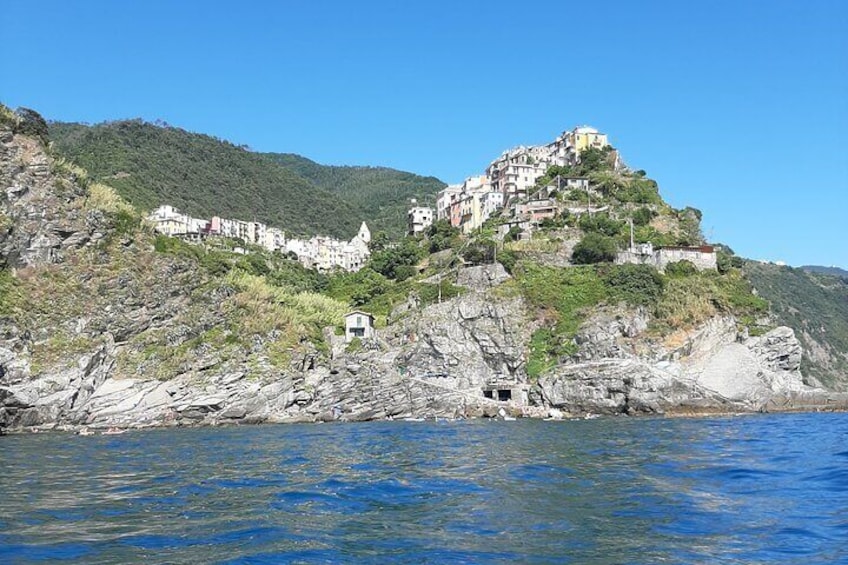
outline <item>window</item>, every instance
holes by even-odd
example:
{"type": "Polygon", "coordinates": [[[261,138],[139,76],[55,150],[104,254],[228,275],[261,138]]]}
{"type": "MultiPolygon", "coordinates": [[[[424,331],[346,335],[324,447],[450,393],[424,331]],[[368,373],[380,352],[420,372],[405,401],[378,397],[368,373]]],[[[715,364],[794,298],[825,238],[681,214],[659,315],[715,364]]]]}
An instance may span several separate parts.
{"type": "Polygon", "coordinates": [[[361,316],[357,316],[356,319],[356,325],[360,327],[362,326],[362,320],[361,316]]]}

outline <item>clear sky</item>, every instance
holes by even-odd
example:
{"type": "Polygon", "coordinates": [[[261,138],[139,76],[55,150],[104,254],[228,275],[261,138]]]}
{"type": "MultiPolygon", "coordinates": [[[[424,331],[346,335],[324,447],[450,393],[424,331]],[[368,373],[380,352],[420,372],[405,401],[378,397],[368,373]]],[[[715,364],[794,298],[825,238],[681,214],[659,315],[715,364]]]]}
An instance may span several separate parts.
{"type": "Polygon", "coordinates": [[[385,165],[456,182],[481,171],[502,151],[515,145],[542,143],[581,123],[606,131],[630,167],[648,170],[672,205],[702,208],[704,233],[747,257],[848,267],[848,0],[662,1],[443,2],[257,1],[78,1],[4,0],[0,12],[3,39],[0,51],[0,100],[10,106],[28,106],[55,120],[95,122],[138,116],[217,136],[264,151],[295,152],[323,163],[385,165]]]}

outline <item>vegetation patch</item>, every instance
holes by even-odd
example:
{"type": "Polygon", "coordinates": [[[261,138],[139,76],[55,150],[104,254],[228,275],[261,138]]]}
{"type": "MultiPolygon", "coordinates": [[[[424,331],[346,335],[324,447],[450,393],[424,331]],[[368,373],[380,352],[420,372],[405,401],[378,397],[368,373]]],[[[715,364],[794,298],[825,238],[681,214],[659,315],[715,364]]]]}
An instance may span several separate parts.
{"type": "Polygon", "coordinates": [[[607,288],[593,267],[554,268],[522,261],[516,268],[514,282],[530,305],[536,308],[542,325],[533,335],[530,346],[530,355],[528,361],[528,375],[534,380],[561,357],[576,353],[576,346],[573,341],[574,336],[585,318],[588,309],[604,301],[608,295],[607,288]]]}

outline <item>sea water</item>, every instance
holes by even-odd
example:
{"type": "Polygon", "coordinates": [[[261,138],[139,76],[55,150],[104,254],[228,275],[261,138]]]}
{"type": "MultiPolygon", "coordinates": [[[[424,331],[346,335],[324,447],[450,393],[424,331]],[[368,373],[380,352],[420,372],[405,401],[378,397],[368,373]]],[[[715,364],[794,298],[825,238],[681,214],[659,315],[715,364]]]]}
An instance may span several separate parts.
{"type": "Polygon", "coordinates": [[[131,431],[123,435],[87,437],[49,433],[0,437],[0,563],[731,563],[848,563],[848,414],[800,414],[689,419],[609,418],[581,421],[534,421],[390,422],[131,431]]]}

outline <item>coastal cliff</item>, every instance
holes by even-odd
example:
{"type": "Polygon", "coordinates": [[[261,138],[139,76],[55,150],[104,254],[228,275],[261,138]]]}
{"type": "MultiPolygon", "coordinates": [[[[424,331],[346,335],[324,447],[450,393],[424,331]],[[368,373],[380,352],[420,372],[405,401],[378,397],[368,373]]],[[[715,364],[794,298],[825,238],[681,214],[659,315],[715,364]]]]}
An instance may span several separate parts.
{"type": "Polygon", "coordinates": [[[531,297],[500,264],[454,267],[449,274],[455,292],[441,300],[426,300],[414,292],[394,306],[374,338],[348,344],[333,329],[347,305],[331,298],[289,288],[271,289],[252,276],[202,267],[197,260],[158,252],[156,238],[137,213],[106,186],[90,181],[84,172],[52,154],[40,139],[22,131],[19,122],[0,124],[0,338],[0,428],[120,427],[438,417],[523,416],[542,417],[593,414],[687,414],[846,406],[845,397],[804,385],[800,371],[801,348],[791,329],[779,326],[756,336],[747,336],[747,327],[731,315],[714,313],[685,327],[655,330],[649,310],[620,301],[586,310],[564,352],[550,354],[540,366],[533,343],[548,324],[531,297]]]}

